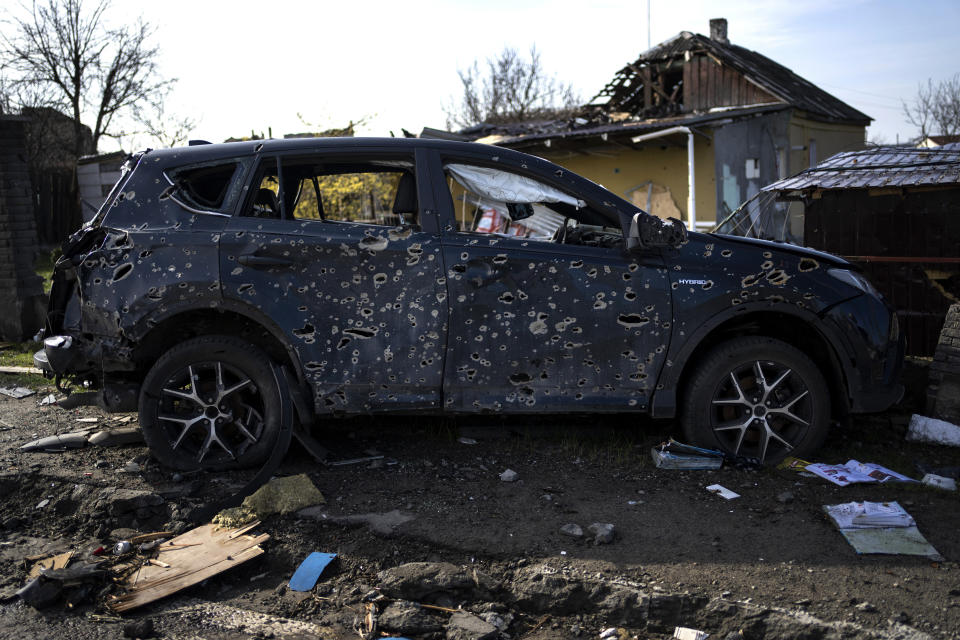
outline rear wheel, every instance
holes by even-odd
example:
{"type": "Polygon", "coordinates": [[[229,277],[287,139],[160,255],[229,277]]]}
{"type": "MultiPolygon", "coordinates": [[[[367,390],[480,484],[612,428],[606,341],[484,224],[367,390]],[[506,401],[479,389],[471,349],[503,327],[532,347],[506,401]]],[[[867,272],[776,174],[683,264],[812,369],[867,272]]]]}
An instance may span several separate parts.
{"type": "Polygon", "coordinates": [[[261,464],[269,455],[280,429],[280,396],[270,359],[258,348],[242,340],[228,336],[203,336],[180,343],[161,356],[147,374],[142,387],[139,402],[140,424],[151,453],[165,466],[181,470],[200,469],[246,468],[261,464]]]}
{"type": "Polygon", "coordinates": [[[713,349],[700,364],[687,385],[681,416],[685,437],[698,446],[717,448],[734,455],[756,458],[766,465],[776,464],[788,456],[807,457],[822,445],[828,431],[830,398],[823,376],[811,360],[799,350],[779,340],[761,337],[741,337],[721,344],[713,349]]]}

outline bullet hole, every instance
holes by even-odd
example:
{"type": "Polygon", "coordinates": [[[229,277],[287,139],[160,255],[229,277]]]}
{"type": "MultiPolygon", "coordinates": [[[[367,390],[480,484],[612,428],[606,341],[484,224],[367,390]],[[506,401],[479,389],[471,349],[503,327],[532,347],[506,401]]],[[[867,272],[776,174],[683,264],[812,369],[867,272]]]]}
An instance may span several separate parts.
{"type": "Polygon", "coordinates": [[[336,347],[337,350],[341,350],[347,346],[351,341],[351,339],[346,337],[342,337],[339,341],[336,347]]]}
{"type": "Polygon", "coordinates": [[[231,270],[230,275],[235,276],[239,275],[243,272],[243,268],[239,266],[238,266],[231,270]]]}
{"type": "Polygon", "coordinates": [[[514,300],[514,295],[508,291],[503,293],[498,297],[499,301],[505,304],[511,304],[514,300]]]}
{"type": "Polygon", "coordinates": [[[582,260],[573,260],[575,261],[571,261],[570,266],[572,268],[581,268],[584,264],[582,260]]]}
{"type": "Polygon", "coordinates": [[[725,258],[729,258],[732,254],[732,250],[726,249],[721,251],[721,256],[725,258]]]}
{"type": "Polygon", "coordinates": [[[768,261],[763,262],[761,265],[761,269],[765,271],[767,271],[773,268],[773,262],[768,260],[768,261]]]}
{"type": "Polygon", "coordinates": [[[98,277],[96,278],[94,278],[93,283],[96,285],[98,285],[102,283],[102,279],[98,277]]]}
{"type": "Polygon", "coordinates": [[[412,233],[412,228],[399,228],[397,229],[390,229],[388,232],[388,236],[390,240],[394,241],[403,240],[409,238],[412,233]]]}
{"type": "Polygon", "coordinates": [[[619,314],[617,322],[626,328],[634,328],[642,326],[649,323],[649,318],[638,314],[619,314]]]}
{"type": "Polygon", "coordinates": [[[249,291],[253,290],[254,286],[252,283],[246,283],[239,286],[237,290],[239,294],[243,294],[249,291]]]}
{"type": "Polygon", "coordinates": [[[751,287],[757,285],[763,275],[764,274],[752,274],[743,278],[741,282],[742,287],[751,287]]]}
{"type": "Polygon", "coordinates": [[[312,337],[315,333],[315,327],[309,323],[306,323],[303,328],[293,330],[292,333],[296,336],[300,338],[308,337],[312,337]]]}
{"type": "Polygon", "coordinates": [[[368,318],[373,314],[373,310],[369,308],[362,308],[360,312],[363,317],[368,318]]]}
{"type": "Polygon", "coordinates": [[[388,276],[384,273],[378,273],[373,276],[373,280],[376,285],[381,285],[387,282],[388,276]]]}
{"type": "Polygon", "coordinates": [[[509,376],[510,383],[514,385],[519,385],[527,383],[531,381],[532,377],[528,374],[524,372],[517,372],[509,376]]]}
{"type": "Polygon", "coordinates": [[[764,251],[762,254],[762,257],[766,259],[771,259],[772,257],[772,253],[768,251],[764,251]]]}
{"type": "Polygon", "coordinates": [[[595,268],[591,268],[586,274],[590,277],[596,277],[599,271],[595,268]]]}
{"type": "Polygon", "coordinates": [[[778,286],[785,284],[790,278],[783,269],[777,269],[770,271],[767,275],[767,280],[770,284],[778,286]]]}
{"type": "Polygon", "coordinates": [[[677,289],[679,285],[676,281],[671,284],[671,288],[675,290],[677,289]]]}
{"type": "Polygon", "coordinates": [[[315,371],[321,369],[323,365],[320,362],[312,361],[305,363],[304,368],[310,371],[315,371]]]}
{"type": "Polygon", "coordinates": [[[373,337],[378,333],[379,329],[375,327],[367,328],[362,328],[357,327],[353,328],[348,328],[343,330],[343,333],[361,339],[368,339],[373,337]]]}
{"type": "Polygon", "coordinates": [[[460,256],[461,260],[468,260],[469,258],[469,254],[466,252],[462,252],[460,256]]]}
{"type": "Polygon", "coordinates": [[[635,300],[637,296],[636,293],[632,292],[627,292],[624,294],[624,298],[629,301],[631,301],[635,300]]]}
{"type": "Polygon", "coordinates": [[[702,284],[701,287],[704,290],[708,290],[710,289],[714,286],[714,282],[712,280],[708,280],[702,284]]]}
{"type": "Polygon", "coordinates": [[[472,360],[477,361],[480,359],[480,354],[477,352],[473,352],[470,357],[471,357],[472,360]]]}
{"type": "Polygon", "coordinates": [[[236,238],[241,238],[245,235],[245,231],[241,230],[236,232],[235,235],[236,238]]]}
{"type": "Polygon", "coordinates": [[[528,328],[531,333],[535,335],[547,334],[548,329],[547,325],[545,321],[548,316],[546,313],[539,313],[536,320],[535,320],[528,325],[528,328]]]}
{"type": "Polygon", "coordinates": [[[389,241],[385,238],[374,236],[366,236],[358,243],[361,249],[373,252],[381,251],[387,248],[389,241]]]}
{"type": "Polygon", "coordinates": [[[631,275],[628,273],[623,273],[622,275],[622,279],[625,281],[627,281],[631,280],[631,275]]]}
{"type": "Polygon", "coordinates": [[[562,169],[558,169],[554,172],[556,177],[562,177],[564,172],[563,171],[562,169]]]}
{"type": "Polygon", "coordinates": [[[813,259],[804,257],[800,259],[799,266],[799,272],[808,272],[819,268],[819,262],[813,259]]]}
{"type": "Polygon", "coordinates": [[[260,143],[256,145],[254,151],[256,152],[254,153],[259,153],[263,148],[263,143],[260,143]]]}
{"type": "Polygon", "coordinates": [[[499,254],[492,258],[493,263],[498,265],[507,263],[508,259],[505,254],[499,254]]]}
{"type": "Polygon", "coordinates": [[[152,251],[150,250],[142,250],[139,255],[140,259],[144,259],[152,255],[152,251]]]}
{"type": "Polygon", "coordinates": [[[117,282],[129,275],[133,268],[132,263],[126,263],[121,265],[114,270],[113,277],[113,282],[117,282]]]}

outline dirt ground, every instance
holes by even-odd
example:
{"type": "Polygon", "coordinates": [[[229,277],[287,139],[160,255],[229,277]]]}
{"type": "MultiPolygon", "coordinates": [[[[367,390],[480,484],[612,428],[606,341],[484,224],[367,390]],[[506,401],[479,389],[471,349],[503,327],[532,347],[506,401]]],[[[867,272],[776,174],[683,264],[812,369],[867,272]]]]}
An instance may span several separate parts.
{"type": "MultiPolygon", "coordinates": [[[[156,638],[358,638],[354,627],[372,598],[384,609],[379,572],[414,562],[445,563],[480,570],[500,585],[489,595],[436,600],[439,604],[500,618],[503,638],[598,638],[607,627],[622,627],[619,637],[668,638],[675,624],[700,628],[717,638],[832,637],[960,638],[960,505],[957,494],[909,484],[838,486],[788,470],[669,471],[654,468],[648,450],[671,434],[671,423],[641,422],[634,417],[573,417],[507,419],[366,418],[330,422],[320,438],[333,461],[383,454],[382,460],[341,466],[320,465],[295,444],[277,475],[307,473],[328,500],[319,517],[272,516],[257,529],[270,535],[265,555],[125,617],[131,621],[151,620],[156,638]],[[855,500],[900,501],[945,561],[899,556],[858,556],[822,513],[822,506],[855,500]],[[555,599],[536,605],[523,595],[532,569],[575,584],[619,584],[677,605],[676,614],[641,621],[594,602],[555,599]],[[340,555],[312,592],[295,594],[284,587],[298,564],[313,550],[340,555]],[[585,530],[593,522],[615,524],[616,539],[602,546],[560,534],[561,526],[575,522],[585,530]],[[394,512],[410,517],[376,520],[380,526],[336,521],[341,516],[394,512]],[[730,502],[704,490],[716,482],[742,495],[730,502]],[[771,611],[789,618],[794,626],[770,623],[771,611]],[[513,483],[499,479],[507,468],[519,474],[513,483]]],[[[186,527],[195,509],[234,490],[253,474],[174,474],[155,465],[142,445],[69,450],[61,453],[21,453],[18,447],[33,438],[95,426],[79,418],[98,418],[101,426],[119,418],[92,407],[37,406],[44,393],[18,400],[0,396],[0,591],[0,638],[123,638],[123,623],[99,620],[95,602],[67,612],[60,603],[38,612],[10,595],[26,582],[25,556],[74,548],[81,555],[112,540],[111,532],[123,526],[144,532],[186,527]],[[117,518],[80,509],[67,498],[79,487],[151,490],[165,498],[160,511],[117,518]]],[[[960,449],[904,442],[909,413],[903,410],[860,418],[833,431],[818,461],[839,463],[851,459],[876,462],[919,479],[922,469],[960,467],[960,449]]],[[[404,637],[443,638],[489,637],[442,630],[452,613],[430,609],[433,625],[404,637]]]]}

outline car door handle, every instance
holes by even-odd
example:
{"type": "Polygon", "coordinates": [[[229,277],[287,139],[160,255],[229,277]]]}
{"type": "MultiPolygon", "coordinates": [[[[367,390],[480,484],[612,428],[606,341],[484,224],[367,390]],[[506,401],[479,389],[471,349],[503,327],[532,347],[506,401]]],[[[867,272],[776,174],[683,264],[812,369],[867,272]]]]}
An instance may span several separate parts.
{"type": "Polygon", "coordinates": [[[255,268],[281,267],[294,265],[293,261],[285,258],[251,255],[242,255],[237,258],[239,264],[255,268]]]}

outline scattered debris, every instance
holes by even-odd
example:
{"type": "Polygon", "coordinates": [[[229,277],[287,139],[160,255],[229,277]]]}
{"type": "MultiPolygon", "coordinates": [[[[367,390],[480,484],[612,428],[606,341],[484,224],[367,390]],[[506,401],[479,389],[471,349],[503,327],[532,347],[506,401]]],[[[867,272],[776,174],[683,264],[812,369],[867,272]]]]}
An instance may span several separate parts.
{"type": "MultiPolygon", "coordinates": [[[[31,579],[38,577],[44,569],[62,569],[67,567],[74,555],[73,550],[58,554],[38,559],[36,561],[29,571],[28,576],[31,579]]],[[[28,557],[27,560],[33,560],[33,557],[28,557]]]]}
{"type": "Polygon", "coordinates": [[[960,446],[960,426],[941,420],[914,414],[911,417],[906,438],[909,441],[926,442],[951,446],[960,446]]]}
{"type": "Polygon", "coordinates": [[[921,482],[926,485],[950,491],[956,491],[956,482],[954,479],[930,473],[928,473],[922,478],[921,482]]]}
{"type": "Polygon", "coordinates": [[[347,525],[360,524],[367,524],[373,533],[385,536],[390,536],[398,526],[410,521],[414,520],[414,516],[395,510],[384,513],[377,513],[359,514],[344,516],[329,516],[319,507],[312,507],[298,511],[298,515],[347,525]]]}
{"type": "Polygon", "coordinates": [[[71,568],[51,569],[43,569],[38,576],[19,589],[16,593],[24,602],[35,608],[43,608],[52,604],[63,596],[68,608],[72,608],[92,596],[94,588],[104,583],[107,578],[107,571],[99,568],[96,564],[83,564],[71,568]]]}
{"type": "Polygon", "coordinates": [[[651,456],[656,467],[667,469],[704,470],[717,469],[722,467],[724,456],[722,452],[693,446],[681,443],[671,438],[668,442],[651,448],[651,456]]]}
{"type": "Polygon", "coordinates": [[[461,437],[457,439],[459,443],[467,445],[475,445],[479,442],[477,440],[472,438],[466,437],[461,437]]]}
{"type": "Polygon", "coordinates": [[[511,469],[507,469],[499,475],[500,480],[504,482],[513,482],[519,479],[519,474],[511,469]]]}
{"type": "Polygon", "coordinates": [[[446,628],[446,640],[494,640],[499,638],[500,632],[498,628],[475,615],[465,611],[458,611],[451,616],[446,628]]]}
{"type": "Polygon", "coordinates": [[[709,636],[709,634],[703,631],[691,628],[683,627],[676,627],[672,637],[676,640],[706,640],[709,636]]]}
{"type": "Polygon", "coordinates": [[[601,523],[597,522],[592,524],[588,527],[588,531],[594,535],[594,545],[608,544],[614,541],[615,535],[615,525],[608,523],[601,523]]]}
{"type": "Polygon", "coordinates": [[[323,572],[326,568],[338,555],[333,553],[312,552],[299,566],[289,581],[289,588],[294,591],[308,591],[312,589],[323,572]]]}
{"type": "Polygon", "coordinates": [[[156,550],[166,567],[146,564],[119,583],[127,592],[111,600],[107,606],[115,613],[124,612],[157,600],[214,576],[264,553],[259,545],[271,538],[267,533],[255,536],[246,535],[260,523],[256,522],[238,529],[222,529],[210,524],[195,528],[160,545],[156,550]]]}
{"type": "Polygon", "coordinates": [[[943,559],[918,530],[912,517],[896,502],[875,503],[869,502],[852,502],[838,505],[824,505],[824,510],[858,554],[885,554],[922,556],[935,560],[943,559]]]}
{"type": "Polygon", "coordinates": [[[152,636],[154,631],[152,619],[148,618],[129,622],[123,625],[123,633],[126,638],[148,638],[152,636]]]}
{"type": "Polygon", "coordinates": [[[274,478],[245,498],[240,506],[228,508],[221,511],[211,520],[219,526],[238,527],[256,520],[261,520],[272,514],[287,514],[326,503],[325,498],[305,473],[293,476],[274,478]]]}
{"type": "Polygon", "coordinates": [[[94,446],[108,447],[121,446],[131,444],[141,444],[144,440],[141,430],[137,427],[127,427],[123,428],[105,429],[92,434],[87,438],[87,443],[94,446]]]}
{"type": "Polygon", "coordinates": [[[37,392],[25,387],[5,387],[0,389],[0,393],[16,399],[32,396],[37,392]]]}
{"type": "Polygon", "coordinates": [[[706,487],[709,492],[716,494],[722,497],[727,500],[734,499],[740,497],[740,495],[718,484],[714,484],[706,487]]]}
{"type": "Polygon", "coordinates": [[[578,525],[574,523],[569,523],[560,527],[560,533],[567,536],[575,538],[581,538],[584,536],[584,532],[582,528],[578,525]]]}
{"type": "Polygon", "coordinates": [[[324,463],[329,466],[345,466],[385,459],[383,455],[371,455],[369,456],[363,457],[324,463]]]}
{"type": "Polygon", "coordinates": [[[833,465],[821,463],[805,464],[805,470],[840,486],[846,486],[853,483],[864,483],[896,481],[905,482],[917,482],[915,480],[877,464],[871,463],[862,463],[852,459],[842,465],[833,465]]]}
{"type": "Polygon", "coordinates": [[[56,395],[51,393],[49,394],[39,401],[38,405],[42,406],[55,404],[59,401],[56,395]]]}
{"type": "Polygon", "coordinates": [[[20,451],[27,452],[35,451],[54,452],[63,452],[69,449],[82,448],[86,446],[90,429],[45,437],[26,443],[20,447],[20,451]]]}

